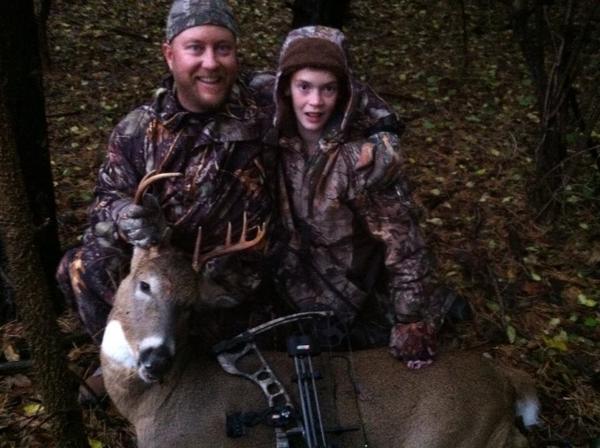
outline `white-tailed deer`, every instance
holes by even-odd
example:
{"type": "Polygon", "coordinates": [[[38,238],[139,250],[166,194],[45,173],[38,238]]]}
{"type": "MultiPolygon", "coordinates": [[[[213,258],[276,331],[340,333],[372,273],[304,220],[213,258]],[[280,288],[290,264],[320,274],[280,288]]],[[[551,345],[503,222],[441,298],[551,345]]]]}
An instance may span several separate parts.
{"type": "MultiPolygon", "coordinates": [[[[109,395],[118,409],[135,427],[138,445],[142,448],[235,447],[275,447],[274,430],[264,425],[249,428],[247,437],[236,439],[226,438],[224,414],[237,410],[255,410],[265,407],[265,399],[256,384],[225,373],[214,358],[197,353],[187,343],[187,314],[200,301],[207,306],[224,305],[214,303],[215,292],[205,290],[196,273],[203,261],[197,259],[193,270],[189,259],[172,249],[156,248],[147,251],[135,250],[130,273],[119,287],[102,343],[101,356],[104,381],[109,395]]],[[[476,354],[462,352],[442,354],[431,367],[417,371],[410,370],[389,355],[384,348],[346,354],[336,353],[321,356],[328,380],[334,382],[334,400],[330,401],[326,411],[336,415],[340,425],[360,424],[362,431],[344,433],[336,441],[338,447],[426,448],[515,448],[528,446],[515,424],[516,415],[521,415],[526,426],[537,422],[538,404],[531,380],[522,372],[502,367],[476,354]]],[[[273,369],[290,391],[293,366],[287,353],[272,353],[266,355],[273,369]]],[[[263,237],[263,229],[259,229],[258,236],[251,241],[245,241],[245,230],[239,243],[231,245],[230,236],[224,247],[208,256],[217,256],[250,247],[263,237]]]]}

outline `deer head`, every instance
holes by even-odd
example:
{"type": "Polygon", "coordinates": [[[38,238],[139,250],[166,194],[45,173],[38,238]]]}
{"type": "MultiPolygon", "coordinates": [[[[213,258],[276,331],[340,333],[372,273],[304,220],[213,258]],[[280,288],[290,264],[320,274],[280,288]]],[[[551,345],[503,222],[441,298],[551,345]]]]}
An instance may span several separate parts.
{"type": "MultiPolygon", "coordinates": [[[[113,306],[103,338],[101,352],[103,360],[129,370],[135,370],[139,378],[146,383],[156,382],[166,374],[172,365],[178,345],[185,341],[191,312],[193,308],[228,307],[237,304],[229,297],[224,289],[204,277],[201,272],[206,262],[213,258],[249,249],[260,243],[265,235],[265,225],[257,227],[255,238],[248,239],[247,217],[244,213],[242,232],[238,242],[232,242],[231,227],[230,223],[224,244],[204,254],[201,247],[202,229],[199,229],[193,258],[171,246],[167,238],[159,245],[146,249],[134,247],[129,275],[122,281],[116,293],[113,306]]],[[[176,173],[151,174],[143,178],[134,199],[138,204],[149,185],[158,180],[180,174],[176,173]]]]}

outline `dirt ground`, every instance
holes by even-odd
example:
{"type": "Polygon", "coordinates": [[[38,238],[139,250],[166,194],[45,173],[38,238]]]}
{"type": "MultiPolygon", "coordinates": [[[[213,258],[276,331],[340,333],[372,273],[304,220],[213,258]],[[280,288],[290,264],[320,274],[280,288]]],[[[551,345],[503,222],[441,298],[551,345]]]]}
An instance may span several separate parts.
{"type": "MultiPolygon", "coordinates": [[[[459,12],[452,8],[453,2],[391,1],[383,3],[353,0],[347,29],[356,76],[368,83],[392,105],[408,126],[403,138],[404,165],[420,212],[420,222],[437,262],[437,276],[469,302],[475,313],[472,320],[445,326],[443,338],[445,348],[478,348],[535,376],[542,404],[543,427],[528,434],[533,447],[600,446],[600,246],[597,196],[598,172],[590,172],[587,155],[572,156],[572,182],[559,193],[564,205],[562,213],[553,223],[540,224],[526,199],[533,175],[537,125],[532,86],[502,10],[468,2],[468,39],[465,53],[459,12]]],[[[166,69],[159,50],[169,1],[93,0],[82,2],[55,0],[48,29],[51,64],[45,75],[48,125],[63,248],[76,244],[84,228],[95,177],[111,128],[131,109],[149,99],[166,69]]],[[[2,377],[0,384],[0,447],[50,447],[45,414],[27,373],[2,377]]],[[[292,15],[281,0],[232,1],[241,25],[242,66],[254,70],[274,68],[278,48],[288,30],[292,15]]],[[[132,435],[113,407],[109,405],[84,410],[92,447],[133,447],[132,435]]],[[[97,352],[72,316],[60,319],[71,346],[69,357],[73,369],[83,378],[97,366],[97,352]]],[[[17,321],[2,327],[3,360],[26,359],[27,351],[17,321]]]]}

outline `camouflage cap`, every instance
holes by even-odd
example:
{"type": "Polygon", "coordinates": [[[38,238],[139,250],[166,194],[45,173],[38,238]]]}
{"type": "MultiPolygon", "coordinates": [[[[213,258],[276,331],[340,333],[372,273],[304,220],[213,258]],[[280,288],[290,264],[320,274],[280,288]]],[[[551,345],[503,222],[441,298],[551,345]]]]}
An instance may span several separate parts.
{"type": "Polygon", "coordinates": [[[174,0],[171,7],[167,18],[166,33],[166,40],[169,42],[180,33],[188,28],[203,25],[214,25],[221,26],[230,30],[237,39],[238,29],[235,18],[231,9],[225,0],[174,0]]]}

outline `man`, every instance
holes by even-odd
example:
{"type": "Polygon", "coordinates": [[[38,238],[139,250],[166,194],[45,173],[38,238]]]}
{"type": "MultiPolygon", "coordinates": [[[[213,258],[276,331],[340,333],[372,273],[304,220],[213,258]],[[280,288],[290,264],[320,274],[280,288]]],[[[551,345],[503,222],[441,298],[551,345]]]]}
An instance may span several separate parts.
{"type": "MultiPolygon", "coordinates": [[[[57,276],[61,289],[73,302],[86,329],[96,342],[100,342],[116,288],[128,269],[132,245],[147,247],[160,241],[168,221],[172,229],[171,244],[192,253],[198,225],[203,227],[204,247],[209,248],[224,241],[228,221],[233,224],[235,236],[241,227],[243,213],[247,212],[252,227],[268,219],[271,207],[265,184],[265,175],[261,160],[260,126],[258,110],[243,81],[238,79],[238,63],[236,51],[238,29],[231,10],[223,0],[176,0],[169,11],[163,54],[171,72],[151,102],[132,111],[116,126],[109,140],[107,157],[100,170],[95,190],[95,199],[90,211],[90,224],[85,232],[82,245],[67,252],[61,262],[57,276]],[[143,200],[143,205],[135,205],[132,198],[142,177],[151,170],[182,173],[180,177],[162,180],[143,200]]],[[[231,295],[245,297],[256,289],[260,281],[260,266],[258,253],[238,254],[209,262],[205,274],[231,295]]]]}

